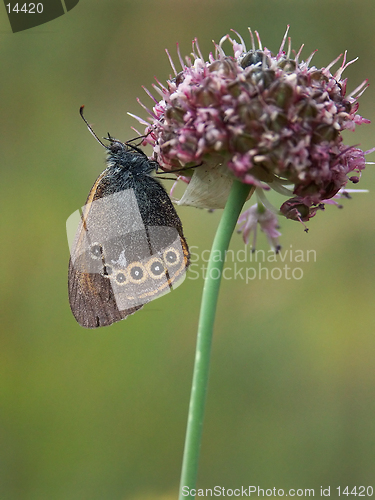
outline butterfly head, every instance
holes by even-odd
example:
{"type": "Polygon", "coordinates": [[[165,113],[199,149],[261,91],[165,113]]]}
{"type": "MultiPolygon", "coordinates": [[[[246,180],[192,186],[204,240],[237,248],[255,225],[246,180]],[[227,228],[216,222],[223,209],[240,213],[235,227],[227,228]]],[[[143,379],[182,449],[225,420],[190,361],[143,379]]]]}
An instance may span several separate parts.
{"type": "Polygon", "coordinates": [[[107,150],[110,157],[115,160],[121,158],[128,153],[130,149],[128,145],[110,136],[108,132],[108,136],[104,138],[104,140],[109,141],[109,145],[105,146],[107,150]]]}

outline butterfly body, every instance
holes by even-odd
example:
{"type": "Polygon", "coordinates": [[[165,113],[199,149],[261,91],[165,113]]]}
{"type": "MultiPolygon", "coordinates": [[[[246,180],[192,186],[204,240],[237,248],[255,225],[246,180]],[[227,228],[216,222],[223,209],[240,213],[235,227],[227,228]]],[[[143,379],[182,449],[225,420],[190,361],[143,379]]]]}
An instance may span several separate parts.
{"type": "Polygon", "coordinates": [[[124,318],[140,309],[144,304],[166,293],[183,278],[189,263],[189,250],[183,234],[181,222],[169,197],[161,183],[151,175],[157,167],[157,163],[150,160],[138,147],[118,141],[109,136],[107,167],[97,179],[89,194],[81,215],[80,221],[71,249],[68,284],[70,305],[75,318],[82,326],[90,328],[109,325],[124,318]]]}

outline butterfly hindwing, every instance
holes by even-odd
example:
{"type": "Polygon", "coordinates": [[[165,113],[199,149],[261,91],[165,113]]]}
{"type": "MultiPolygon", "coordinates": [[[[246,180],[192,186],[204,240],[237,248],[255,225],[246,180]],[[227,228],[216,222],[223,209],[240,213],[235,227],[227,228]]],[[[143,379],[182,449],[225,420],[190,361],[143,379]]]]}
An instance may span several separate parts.
{"type": "Polygon", "coordinates": [[[71,309],[77,321],[81,326],[89,328],[95,328],[101,326],[107,326],[124,318],[140,309],[142,305],[125,310],[119,311],[110,281],[97,273],[86,273],[76,270],[70,260],[69,265],[69,296],[71,309]]]}

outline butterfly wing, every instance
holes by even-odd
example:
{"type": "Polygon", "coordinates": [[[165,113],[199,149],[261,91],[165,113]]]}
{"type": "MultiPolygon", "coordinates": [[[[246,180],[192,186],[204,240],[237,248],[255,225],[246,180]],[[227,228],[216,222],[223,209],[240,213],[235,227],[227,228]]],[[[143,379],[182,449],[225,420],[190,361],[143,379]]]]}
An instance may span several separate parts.
{"type": "Polygon", "coordinates": [[[69,264],[69,298],[72,311],[79,324],[85,327],[92,328],[109,325],[124,318],[140,309],[145,303],[168,292],[184,278],[185,271],[189,263],[189,250],[183,234],[180,220],[167,193],[158,181],[147,175],[140,176],[136,179],[124,176],[120,179],[114,179],[114,172],[108,167],[97,180],[89,194],[71,250],[71,256],[69,264]]]}
{"type": "Polygon", "coordinates": [[[119,310],[112,287],[111,281],[98,273],[86,273],[76,269],[70,259],[69,266],[68,280],[69,286],[69,296],[70,306],[74,316],[80,325],[87,328],[94,328],[102,326],[107,326],[124,318],[140,309],[142,305],[135,306],[125,310],[119,310]]]}
{"type": "Polygon", "coordinates": [[[95,266],[90,255],[87,250],[92,238],[90,233],[94,233],[93,237],[95,240],[95,227],[89,232],[90,225],[88,221],[100,217],[99,211],[109,207],[99,206],[96,202],[104,197],[107,193],[109,183],[108,178],[111,172],[107,168],[97,179],[89,194],[76,232],[74,241],[71,247],[71,256],[69,261],[68,280],[69,303],[74,317],[81,326],[89,328],[95,328],[101,326],[107,326],[124,318],[140,309],[142,305],[135,306],[119,311],[111,281],[106,277],[105,268],[101,259],[95,266]]]}

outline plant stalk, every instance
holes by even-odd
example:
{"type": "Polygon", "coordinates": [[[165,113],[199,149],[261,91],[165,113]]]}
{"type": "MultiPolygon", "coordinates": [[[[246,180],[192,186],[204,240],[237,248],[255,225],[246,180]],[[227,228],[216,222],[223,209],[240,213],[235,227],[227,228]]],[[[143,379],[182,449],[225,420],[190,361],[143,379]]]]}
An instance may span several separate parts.
{"type": "Polygon", "coordinates": [[[234,179],[213,243],[204,284],[200,312],[192,385],[184,450],[180,485],[179,500],[183,500],[187,498],[195,498],[195,492],[201,443],[204,414],[208,380],[213,330],[221,279],[226,253],[240,213],[251,189],[254,191],[254,186],[244,184],[234,179]]]}

